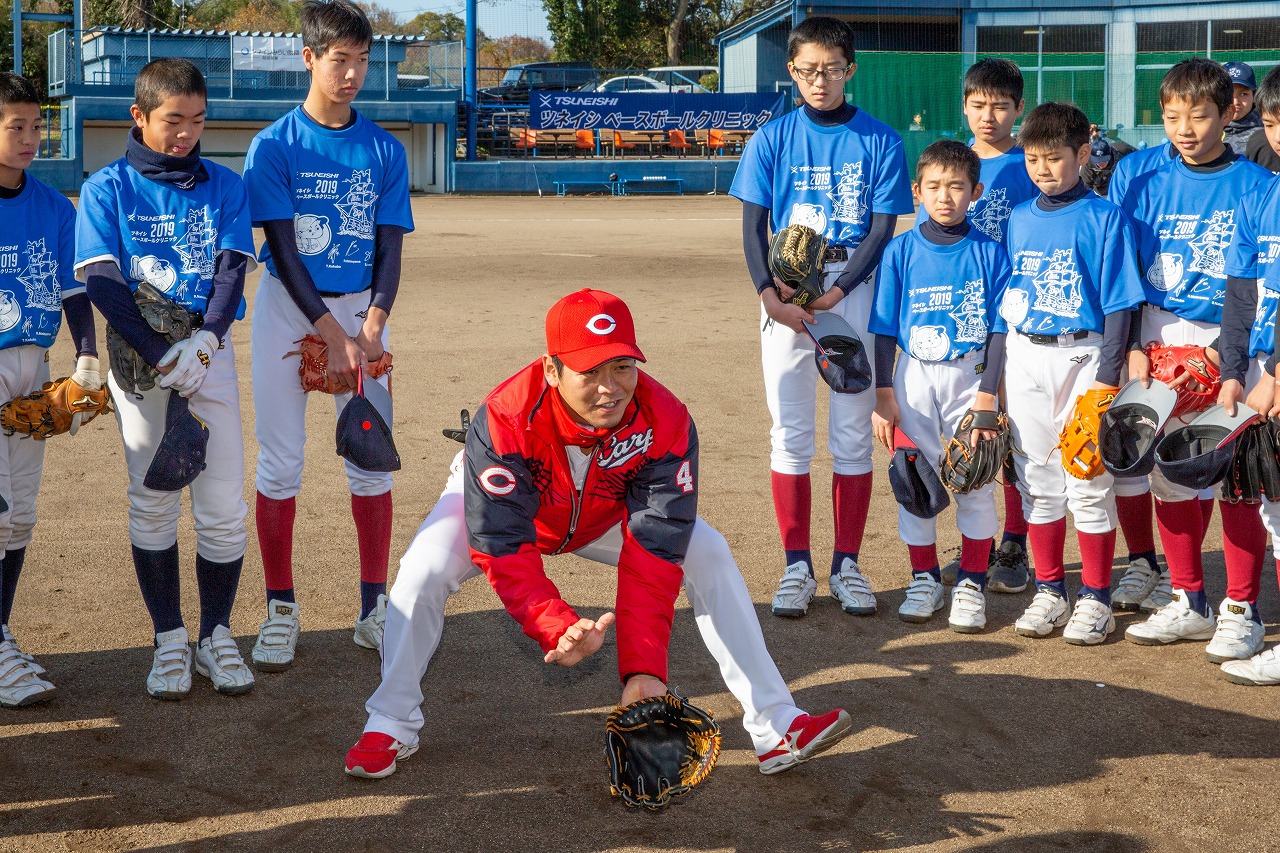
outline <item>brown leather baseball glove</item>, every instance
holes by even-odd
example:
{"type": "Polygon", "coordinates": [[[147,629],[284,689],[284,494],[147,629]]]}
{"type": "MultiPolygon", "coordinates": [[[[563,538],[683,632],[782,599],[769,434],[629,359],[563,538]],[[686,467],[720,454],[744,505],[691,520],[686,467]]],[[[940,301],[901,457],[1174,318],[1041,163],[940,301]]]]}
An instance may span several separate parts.
{"type": "MultiPolygon", "coordinates": [[[[355,389],[328,372],[327,344],[317,335],[309,334],[294,342],[300,348],[285,354],[284,358],[297,355],[301,357],[298,371],[303,389],[308,392],[317,391],[333,394],[351,393],[355,389]]],[[[368,376],[376,379],[392,370],[393,357],[389,351],[384,351],[383,355],[375,362],[369,364],[368,376]]]]}
{"type": "Polygon", "coordinates": [[[94,419],[98,414],[111,412],[109,391],[105,384],[96,390],[89,390],[70,377],[65,377],[45,383],[39,391],[16,398],[0,406],[0,423],[6,435],[20,434],[44,441],[51,436],[69,432],[73,434],[84,424],[94,419]]]}

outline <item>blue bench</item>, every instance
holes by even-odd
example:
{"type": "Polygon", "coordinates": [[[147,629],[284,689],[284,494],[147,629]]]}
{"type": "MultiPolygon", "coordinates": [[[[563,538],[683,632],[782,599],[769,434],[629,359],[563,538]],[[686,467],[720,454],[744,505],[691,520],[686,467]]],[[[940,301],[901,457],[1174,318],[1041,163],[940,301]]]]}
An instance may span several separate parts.
{"type": "Polygon", "coordinates": [[[591,181],[587,180],[553,181],[557,196],[565,196],[570,188],[592,188],[588,191],[594,191],[603,187],[608,189],[611,195],[624,195],[622,181],[602,179],[591,181]]]}
{"type": "Polygon", "coordinates": [[[657,193],[670,191],[683,196],[682,184],[684,179],[662,176],[645,176],[640,178],[626,179],[621,180],[621,195],[647,193],[657,193]]]}

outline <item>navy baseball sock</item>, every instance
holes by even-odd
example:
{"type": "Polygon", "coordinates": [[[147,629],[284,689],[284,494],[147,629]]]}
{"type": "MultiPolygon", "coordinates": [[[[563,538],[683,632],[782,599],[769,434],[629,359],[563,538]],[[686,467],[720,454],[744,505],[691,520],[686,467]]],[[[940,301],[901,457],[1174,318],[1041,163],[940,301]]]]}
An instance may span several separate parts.
{"type": "Polygon", "coordinates": [[[1087,586],[1082,586],[1078,594],[1077,598],[1092,598],[1107,606],[1111,606],[1111,592],[1110,588],[1103,588],[1087,586]]]}
{"type": "Polygon", "coordinates": [[[155,633],[161,634],[183,626],[180,597],[179,551],[177,543],[162,551],[145,550],[132,545],[133,560],[142,595],[152,620],[155,633]]]}
{"type": "Polygon", "coordinates": [[[1036,580],[1035,584],[1037,591],[1045,590],[1053,592],[1065,599],[1066,597],[1065,580],[1051,581],[1046,581],[1036,580]]]}
{"type": "Polygon", "coordinates": [[[784,550],[785,556],[788,566],[792,565],[798,562],[804,562],[808,570],[811,577],[814,575],[811,551],[807,550],[784,550]]]}
{"type": "Polygon", "coordinates": [[[1027,547],[1027,534],[1016,534],[1005,531],[1002,536],[1001,545],[1011,541],[1016,543],[1025,551],[1027,547]]]}
{"type": "Polygon", "coordinates": [[[1256,601],[1250,602],[1251,612],[1251,621],[1252,621],[1260,625],[1264,624],[1258,608],[1258,602],[1256,601]]]}
{"type": "Polygon", "coordinates": [[[196,573],[200,602],[200,620],[199,641],[212,636],[215,626],[222,625],[229,628],[230,616],[237,590],[244,556],[225,563],[215,563],[197,554],[196,561],[196,573]]]}
{"type": "Polygon", "coordinates": [[[0,624],[8,625],[19,578],[24,563],[26,547],[8,550],[0,561],[0,624]]]}
{"type": "Polygon", "coordinates": [[[1192,610],[1202,616],[1209,617],[1211,614],[1206,593],[1203,589],[1198,591],[1182,590],[1187,597],[1192,610]]]}
{"type": "MultiPolygon", "coordinates": [[[[959,570],[957,574],[957,584],[966,580],[971,581],[984,590],[986,585],[988,576],[987,572],[972,572],[959,570]]],[[[940,573],[938,578],[940,581],[940,573]]]]}
{"type": "Polygon", "coordinates": [[[361,609],[360,618],[364,618],[377,607],[377,600],[379,595],[385,595],[387,591],[387,584],[384,582],[379,583],[362,581],[360,583],[362,604],[361,609]]]}
{"type": "Polygon", "coordinates": [[[1151,567],[1159,571],[1159,565],[1157,559],[1157,554],[1155,549],[1139,553],[1129,553],[1128,557],[1130,564],[1139,559],[1144,559],[1148,560],[1151,567]]]}
{"type": "Polygon", "coordinates": [[[856,564],[859,556],[858,552],[843,552],[838,550],[833,552],[831,567],[831,575],[835,575],[839,573],[845,559],[849,559],[856,564]]]}
{"type": "Polygon", "coordinates": [[[289,603],[296,603],[294,587],[283,590],[273,590],[269,588],[266,589],[266,595],[267,601],[276,600],[289,603]]]}

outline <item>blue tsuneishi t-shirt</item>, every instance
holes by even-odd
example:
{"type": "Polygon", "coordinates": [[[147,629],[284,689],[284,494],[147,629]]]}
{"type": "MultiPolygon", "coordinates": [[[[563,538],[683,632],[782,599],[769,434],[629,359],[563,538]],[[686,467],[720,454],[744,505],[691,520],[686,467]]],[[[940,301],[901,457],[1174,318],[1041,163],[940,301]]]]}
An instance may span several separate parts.
{"type": "Polygon", "coordinates": [[[1015,147],[1002,155],[981,160],[980,180],[984,188],[983,194],[969,204],[968,217],[971,224],[997,242],[1005,243],[1005,225],[1014,207],[1041,194],[1027,172],[1024,152],[1021,148],[1015,147]]]}
{"type": "Polygon", "coordinates": [[[64,195],[27,173],[24,186],[16,198],[0,199],[0,216],[5,221],[0,233],[0,350],[25,345],[52,346],[60,327],[63,298],[84,292],[84,286],[75,280],[75,209],[64,195]]]}

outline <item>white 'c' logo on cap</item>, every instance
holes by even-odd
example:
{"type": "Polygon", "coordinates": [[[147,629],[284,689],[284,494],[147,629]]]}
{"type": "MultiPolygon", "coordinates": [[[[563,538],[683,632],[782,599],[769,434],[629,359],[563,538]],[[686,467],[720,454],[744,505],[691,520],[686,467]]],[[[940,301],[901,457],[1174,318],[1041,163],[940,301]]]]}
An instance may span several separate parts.
{"type": "Polygon", "coordinates": [[[613,317],[607,314],[600,313],[594,316],[587,321],[586,326],[587,330],[597,335],[604,336],[610,334],[617,328],[617,324],[613,317]]]}

